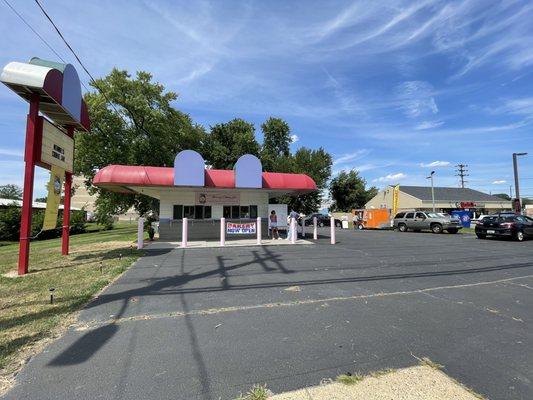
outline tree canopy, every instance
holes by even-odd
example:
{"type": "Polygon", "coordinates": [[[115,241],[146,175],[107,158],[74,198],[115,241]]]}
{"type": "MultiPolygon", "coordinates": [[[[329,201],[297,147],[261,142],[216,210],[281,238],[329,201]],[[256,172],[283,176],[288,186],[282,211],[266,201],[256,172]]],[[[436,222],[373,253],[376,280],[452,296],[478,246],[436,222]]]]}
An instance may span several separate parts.
{"type": "Polygon", "coordinates": [[[8,184],[0,186],[0,198],[18,200],[22,199],[22,190],[18,185],[12,184],[8,184]]]}
{"type": "Polygon", "coordinates": [[[365,208],[363,207],[370,199],[376,195],[378,191],[377,188],[373,187],[366,189],[366,182],[359,174],[357,170],[351,170],[347,172],[343,170],[336,177],[331,180],[330,187],[330,192],[333,203],[332,208],[337,211],[349,212],[353,209],[365,208]]]}

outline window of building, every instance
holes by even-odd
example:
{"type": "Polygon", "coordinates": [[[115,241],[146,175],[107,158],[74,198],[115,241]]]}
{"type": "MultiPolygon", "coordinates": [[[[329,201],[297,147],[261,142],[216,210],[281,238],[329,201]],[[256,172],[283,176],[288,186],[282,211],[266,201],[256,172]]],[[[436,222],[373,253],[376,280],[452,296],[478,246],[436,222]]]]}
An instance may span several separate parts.
{"type": "Polygon", "coordinates": [[[204,206],[204,218],[207,219],[211,219],[212,217],[212,211],[211,206],[204,206]]]}
{"type": "Polygon", "coordinates": [[[195,206],[183,206],[183,218],[195,219],[195,206]]]}
{"type": "Polygon", "coordinates": [[[250,207],[248,206],[240,206],[240,211],[239,218],[250,218],[250,207]]]}
{"type": "Polygon", "coordinates": [[[173,219],[175,220],[182,219],[183,217],[183,206],[181,205],[173,205],[173,219]]]}
{"type": "Polygon", "coordinates": [[[250,205],[250,218],[257,218],[258,216],[258,214],[257,205],[250,205]]]}
{"type": "Polygon", "coordinates": [[[240,212],[240,207],[238,206],[232,206],[231,209],[231,218],[239,218],[240,212]]]}
{"type": "Polygon", "coordinates": [[[223,217],[226,218],[231,218],[231,206],[223,206],[223,217]]]}
{"type": "Polygon", "coordinates": [[[203,211],[203,207],[202,205],[199,205],[195,206],[195,219],[202,219],[204,218],[203,211]]]}

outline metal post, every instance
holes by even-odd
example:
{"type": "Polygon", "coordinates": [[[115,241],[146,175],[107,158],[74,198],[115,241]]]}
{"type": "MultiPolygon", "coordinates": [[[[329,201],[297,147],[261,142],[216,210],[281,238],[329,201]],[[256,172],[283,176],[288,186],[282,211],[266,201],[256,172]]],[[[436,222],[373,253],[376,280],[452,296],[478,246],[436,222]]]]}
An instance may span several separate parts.
{"type": "Polygon", "coordinates": [[[257,232],[257,245],[261,245],[261,218],[259,217],[257,217],[257,222],[256,226],[257,232]]]}
{"type": "Polygon", "coordinates": [[[226,231],[225,226],[225,219],[223,216],[220,220],[220,246],[225,246],[225,235],[226,231]]]}
{"type": "Polygon", "coordinates": [[[519,181],[518,174],[517,155],[517,153],[513,153],[513,169],[514,173],[515,189],[515,198],[519,199],[520,201],[519,181]]]}
{"type": "Polygon", "coordinates": [[[291,241],[290,239],[291,244],[295,244],[296,242],[296,229],[295,224],[296,222],[294,217],[291,217],[290,223],[290,227],[289,227],[291,235],[291,241]]]}
{"type": "Polygon", "coordinates": [[[140,217],[138,220],[138,224],[137,241],[137,247],[138,249],[142,249],[144,244],[144,218],[140,217]]]}
{"type": "Polygon", "coordinates": [[[32,213],[33,184],[34,180],[35,162],[37,150],[36,147],[36,136],[38,135],[39,123],[38,119],[40,98],[37,94],[31,94],[29,113],[27,119],[25,146],[25,168],[21,220],[19,244],[18,275],[25,275],[28,271],[32,213]]]}
{"type": "Polygon", "coordinates": [[[313,239],[316,240],[317,240],[318,235],[317,232],[317,216],[313,217],[313,239]]]}
{"type": "Polygon", "coordinates": [[[436,211],[435,206],[435,202],[434,187],[433,174],[431,174],[431,184],[432,202],[432,211],[434,212],[436,211]]]}
{"type": "MultiPolygon", "coordinates": [[[[62,237],[62,255],[69,255],[69,243],[70,227],[70,223],[72,184],[72,173],[68,172],[65,172],[65,184],[64,201],[63,214],[62,237]]],[[[70,126],[67,129],[67,135],[72,138],[74,134],[74,127],[70,126]]]]}
{"type": "Polygon", "coordinates": [[[182,221],[182,238],[181,247],[186,249],[187,245],[188,225],[188,220],[187,218],[183,218],[182,221]]]}
{"type": "Polygon", "coordinates": [[[336,242],[335,233],[335,225],[334,218],[335,217],[331,216],[330,221],[330,230],[331,244],[335,244],[336,242]]]}

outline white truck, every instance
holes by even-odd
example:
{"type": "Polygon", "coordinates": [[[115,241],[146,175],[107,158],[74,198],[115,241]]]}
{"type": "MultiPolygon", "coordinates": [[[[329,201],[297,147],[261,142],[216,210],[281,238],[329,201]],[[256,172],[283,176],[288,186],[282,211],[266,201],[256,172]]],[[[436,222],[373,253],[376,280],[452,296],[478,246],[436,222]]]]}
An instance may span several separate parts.
{"type": "Polygon", "coordinates": [[[275,211],[277,218],[277,226],[279,231],[286,231],[288,226],[288,208],[287,204],[268,204],[268,214],[269,232],[270,235],[270,215],[272,211],[275,211]]]}

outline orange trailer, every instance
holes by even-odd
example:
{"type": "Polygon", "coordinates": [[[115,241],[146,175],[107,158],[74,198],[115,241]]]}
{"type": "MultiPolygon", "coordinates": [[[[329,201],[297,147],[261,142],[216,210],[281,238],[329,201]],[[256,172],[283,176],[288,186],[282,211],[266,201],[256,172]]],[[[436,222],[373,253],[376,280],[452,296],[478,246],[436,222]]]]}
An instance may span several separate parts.
{"type": "Polygon", "coordinates": [[[390,213],[388,209],[366,209],[364,210],[354,210],[354,214],[358,216],[356,224],[356,228],[360,230],[367,229],[391,229],[391,218],[390,213]]]}

